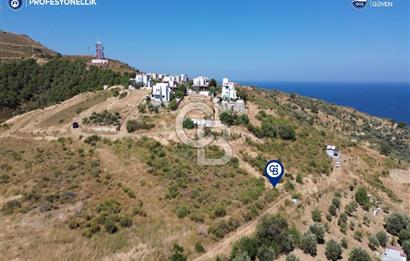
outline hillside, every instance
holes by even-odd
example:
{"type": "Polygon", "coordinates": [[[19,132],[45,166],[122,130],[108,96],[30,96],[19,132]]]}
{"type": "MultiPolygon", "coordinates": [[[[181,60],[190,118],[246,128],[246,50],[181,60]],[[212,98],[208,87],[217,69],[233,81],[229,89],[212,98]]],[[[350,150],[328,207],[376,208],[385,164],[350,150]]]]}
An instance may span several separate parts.
{"type": "MultiPolygon", "coordinates": [[[[94,56],[86,55],[63,55],[47,48],[40,43],[25,35],[2,31],[0,33],[0,62],[13,62],[17,60],[28,59],[35,59],[40,64],[46,63],[51,59],[59,58],[70,61],[82,61],[87,62],[91,60],[94,56]]],[[[113,59],[109,59],[109,64],[108,68],[118,73],[127,73],[131,74],[135,72],[135,69],[123,62],[113,59]]]]}
{"type": "Polygon", "coordinates": [[[47,48],[40,43],[35,41],[26,35],[21,35],[3,31],[0,31],[0,61],[2,62],[10,60],[18,60],[28,58],[42,58],[47,59],[58,56],[58,53],[54,51],[47,48]]]}
{"type": "MultiPolygon", "coordinates": [[[[175,132],[176,111],[163,107],[156,110],[144,101],[147,90],[124,91],[119,87],[115,89],[84,92],[60,103],[15,116],[0,126],[1,184],[0,197],[2,226],[0,236],[4,260],[16,259],[47,260],[59,259],[74,260],[183,260],[232,260],[254,260],[260,251],[282,260],[291,254],[303,260],[326,260],[326,243],[333,239],[344,246],[340,258],[347,259],[354,247],[362,247],[373,260],[381,256],[384,244],[404,245],[410,226],[410,221],[396,213],[410,213],[410,129],[351,109],[296,95],[241,86],[237,93],[247,100],[245,113],[249,121],[231,121],[229,143],[233,150],[233,159],[224,166],[197,166],[196,149],[181,143],[175,132]],[[280,184],[274,190],[261,173],[268,159],[281,159],[287,171],[280,184]],[[342,152],[340,169],[326,155],[324,149],[327,144],[337,144],[342,152]],[[373,245],[376,232],[385,232],[389,241],[373,245]],[[390,219],[405,220],[397,222],[398,228],[390,227],[390,219]],[[79,122],[79,128],[72,128],[72,122],[79,122]]],[[[194,94],[184,97],[178,108],[193,102],[205,102],[213,107],[214,118],[218,119],[221,111],[209,98],[194,94]]],[[[222,153],[221,147],[209,146],[204,154],[217,159],[222,153]]],[[[186,132],[194,136],[195,128],[186,132]]],[[[219,131],[210,130],[218,137],[219,131]]]]}

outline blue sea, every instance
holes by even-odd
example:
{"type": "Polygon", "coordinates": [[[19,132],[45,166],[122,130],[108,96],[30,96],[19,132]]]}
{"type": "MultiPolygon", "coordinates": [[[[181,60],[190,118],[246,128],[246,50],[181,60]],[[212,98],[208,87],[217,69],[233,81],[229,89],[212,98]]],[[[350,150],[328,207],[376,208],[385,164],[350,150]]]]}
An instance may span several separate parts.
{"type": "Polygon", "coordinates": [[[242,82],[240,84],[259,87],[267,89],[277,89],[285,92],[298,94],[319,99],[338,105],[348,106],[363,112],[379,117],[392,119],[397,122],[405,122],[410,125],[410,83],[328,83],[322,82],[318,83],[310,82],[306,83],[300,82],[264,82],[242,82]]]}

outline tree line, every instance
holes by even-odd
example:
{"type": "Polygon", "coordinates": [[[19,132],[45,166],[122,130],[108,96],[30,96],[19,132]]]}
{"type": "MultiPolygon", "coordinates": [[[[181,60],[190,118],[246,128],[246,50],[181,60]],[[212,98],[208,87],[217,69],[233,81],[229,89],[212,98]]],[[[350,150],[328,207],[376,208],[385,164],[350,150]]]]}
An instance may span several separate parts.
{"type": "Polygon", "coordinates": [[[34,59],[25,60],[11,63],[4,63],[0,64],[0,119],[4,120],[16,114],[48,106],[68,99],[83,92],[101,90],[104,85],[113,85],[120,84],[127,86],[130,75],[126,73],[123,74],[117,73],[109,69],[92,66],[88,66],[84,60],[70,61],[56,58],[43,65],[38,65],[34,59]]]}

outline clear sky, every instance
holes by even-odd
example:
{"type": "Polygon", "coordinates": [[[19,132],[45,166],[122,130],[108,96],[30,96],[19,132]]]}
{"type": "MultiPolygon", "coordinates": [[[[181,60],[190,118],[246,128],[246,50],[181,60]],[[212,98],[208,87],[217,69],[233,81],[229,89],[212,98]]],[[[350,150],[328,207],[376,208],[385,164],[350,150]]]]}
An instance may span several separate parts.
{"type": "Polygon", "coordinates": [[[2,0],[2,30],[26,34],[50,48],[65,54],[87,54],[89,46],[93,53],[96,37],[104,42],[106,56],[124,61],[143,71],[153,71],[165,73],[186,73],[193,77],[202,74],[219,79],[224,76],[240,81],[386,81],[409,81],[410,44],[409,40],[410,8],[409,0],[392,0],[393,8],[375,8],[370,6],[363,10],[354,10],[350,0],[310,0],[288,1],[266,0],[148,0],[97,0],[97,6],[87,7],[24,7],[17,12],[9,9],[6,0],[2,0]]]}

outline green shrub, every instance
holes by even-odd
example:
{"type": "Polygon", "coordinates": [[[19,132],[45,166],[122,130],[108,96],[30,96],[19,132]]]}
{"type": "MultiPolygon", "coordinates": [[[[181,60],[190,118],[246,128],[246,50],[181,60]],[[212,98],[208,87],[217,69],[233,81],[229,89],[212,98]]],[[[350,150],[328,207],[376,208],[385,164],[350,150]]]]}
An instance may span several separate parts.
{"type": "Polygon", "coordinates": [[[257,240],[265,245],[275,245],[275,252],[280,253],[288,253],[292,251],[293,247],[292,240],[289,234],[289,230],[288,225],[286,219],[279,215],[268,215],[263,217],[259,222],[256,229],[255,236],[257,240]]]}
{"type": "Polygon", "coordinates": [[[369,241],[368,246],[371,248],[369,249],[376,250],[380,245],[380,243],[377,237],[375,236],[369,236],[368,239],[369,241]]]}
{"type": "Polygon", "coordinates": [[[169,259],[171,261],[186,261],[187,259],[187,257],[182,253],[184,253],[184,249],[183,247],[178,245],[179,244],[174,244],[173,249],[173,251],[169,259]]]}
{"type": "Polygon", "coordinates": [[[346,249],[348,248],[348,242],[346,238],[343,238],[341,241],[341,246],[346,249]]]}
{"type": "Polygon", "coordinates": [[[309,231],[313,233],[316,237],[317,241],[317,243],[322,244],[325,242],[325,229],[323,225],[319,223],[314,223],[309,227],[309,231]]]}
{"type": "Polygon", "coordinates": [[[183,128],[188,129],[193,129],[197,126],[196,125],[190,118],[185,118],[183,121],[183,128]]]}
{"type": "Polygon", "coordinates": [[[104,223],[104,227],[105,229],[108,233],[113,234],[117,232],[118,231],[118,227],[115,224],[111,219],[106,219],[106,221],[104,223]]]}
{"type": "Polygon", "coordinates": [[[369,255],[364,249],[360,248],[353,248],[349,255],[349,261],[371,261],[371,257],[369,255]]]}
{"type": "Polygon", "coordinates": [[[213,215],[216,217],[222,217],[226,215],[226,210],[225,206],[218,204],[220,205],[215,206],[215,208],[213,210],[213,215]]]}
{"type": "Polygon", "coordinates": [[[176,209],[176,214],[178,218],[182,218],[186,217],[189,213],[189,209],[185,206],[181,206],[176,209]]]}
{"type": "Polygon", "coordinates": [[[302,249],[304,253],[310,254],[312,256],[316,256],[317,252],[317,240],[316,236],[312,233],[311,232],[307,232],[302,236],[301,243],[301,249],[302,249]]]}
{"type": "Polygon", "coordinates": [[[365,188],[361,187],[362,188],[359,188],[355,194],[355,198],[356,202],[362,206],[365,210],[368,210],[370,206],[370,202],[368,197],[367,192],[365,188]]]}
{"type": "Polygon", "coordinates": [[[234,243],[232,248],[231,255],[231,259],[232,259],[245,253],[246,254],[253,260],[254,260],[257,254],[258,247],[258,243],[255,239],[248,237],[241,237],[239,240],[234,243]]]}
{"type": "Polygon", "coordinates": [[[96,146],[97,142],[101,140],[101,139],[98,135],[94,135],[94,134],[92,135],[87,137],[84,141],[86,143],[93,146],[96,146]]]}
{"type": "Polygon", "coordinates": [[[325,250],[325,254],[328,260],[337,261],[335,260],[341,259],[342,249],[340,245],[334,240],[332,239],[327,242],[325,250]]]}
{"type": "Polygon", "coordinates": [[[401,245],[403,250],[407,256],[407,260],[410,255],[410,240],[407,240],[403,242],[402,243],[401,245]]]}
{"type": "Polygon", "coordinates": [[[407,228],[405,227],[410,228],[410,219],[406,214],[400,213],[392,213],[385,218],[385,227],[387,231],[388,232],[393,235],[398,236],[401,230],[407,228]]]}
{"type": "Polygon", "coordinates": [[[387,245],[388,240],[388,236],[384,231],[380,231],[375,234],[377,235],[375,235],[379,242],[382,247],[386,247],[387,245]]]}
{"type": "Polygon", "coordinates": [[[136,120],[129,120],[127,123],[126,127],[128,132],[130,133],[143,129],[149,130],[155,127],[155,124],[151,123],[151,120],[147,117],[145,116],[141,118],[136,120]]]}
{"type": "Polygon", "coordinates": [[[313,211],[312,209],[311,216],[313,221],[316,222],[320,222],[322,221],[321,214],[320,210],[316,209],[314,209],[313,211]]]}
{"type": "Polygon", "coordinates": [[[204,247],[203,246],[200,242],[197,242],[195,245],[195,251],[198,253],[204,253],[205,251],[204,247]]]}
{"type": "Polygon", "coordinates": [[[290,126],[286,125],[279,125],[278,129],[278,133],[279,137],[285,140],[296,140],[296,134],[294,128],[290,126]]]}
{"type": "Polygon", "coordinates": [[[177,100],[171,100],[168,105],[168,108],[173,111],[177,110],[178,109],[178,105],[176,101],[177,100]]]}
{"type": "Polygon", "coordinates": [[[264,245],[258,249],[257,256],[259,261],[271,261],[275,259],[275,253],[273,248],[268,247],[264,245]]]}
{"type": "Polygon", "coordinates": [[[290,254],[286,256],[286,260],[284,261],[300,261],[300,259],[293,254],[290,254]]]}
{"type": "Polygon", "coordinates": [[[360,231],[355,231],[353,235],[354,239],[360,242],[361,242],[363,237],[363,233],[360,231]]]}
{"type": "Polygon", "coordinates": [[[119,223],[121,227],[131,227],[133,224],[133,222],[131,218],[127,216],[121,216],[119,220],[119,223]]]}

